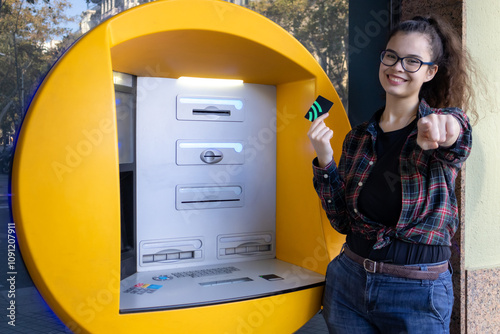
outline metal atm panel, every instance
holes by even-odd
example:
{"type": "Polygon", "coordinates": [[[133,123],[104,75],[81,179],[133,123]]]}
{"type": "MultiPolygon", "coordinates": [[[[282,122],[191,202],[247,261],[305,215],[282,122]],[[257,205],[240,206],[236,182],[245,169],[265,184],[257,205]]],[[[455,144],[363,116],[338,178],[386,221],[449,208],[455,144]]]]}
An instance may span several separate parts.
{"type": "Polygon", "coordinates": [[[128,313],[216,304],[274,295],[323,285],[324,276],[276,258],[276,87],[267,85],[245,84],[230,87],[192,86],[175,79],[139,77],[137,81],[136,155],[137,191],[137,272],[121,282],[120,313],[128,313]]]}
{"type": "Polygon", "coordinates": [[[267,85],[245,84],[229,87],[191,86],[175,79],[139,77],[137,83],[137,236],[138,251],[137,272],[273,258],[275,254],[276,184],[276,87],[267,85]],[[154,247],[150,245],[171,245],[168,247],[154,247]]]}

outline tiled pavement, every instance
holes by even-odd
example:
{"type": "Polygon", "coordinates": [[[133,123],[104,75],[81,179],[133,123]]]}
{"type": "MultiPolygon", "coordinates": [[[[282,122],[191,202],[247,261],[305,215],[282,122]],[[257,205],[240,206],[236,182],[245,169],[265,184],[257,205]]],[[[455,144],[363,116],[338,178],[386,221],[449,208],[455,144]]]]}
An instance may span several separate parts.
{"type": "Polygon", "coordinates": [[[316,314],[313,318],[294,334],[328,334],[328,330],[327,329],[326,324],[321,314],[316,314]]]}

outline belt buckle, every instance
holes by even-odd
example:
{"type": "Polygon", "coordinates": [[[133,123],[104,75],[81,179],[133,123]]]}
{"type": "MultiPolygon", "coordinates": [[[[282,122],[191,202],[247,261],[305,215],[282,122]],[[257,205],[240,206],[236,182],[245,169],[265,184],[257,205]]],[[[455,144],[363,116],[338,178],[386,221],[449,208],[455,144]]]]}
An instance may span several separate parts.
{"type": "Polygon", "coordinates": [[[374,261],[367,258],[363,260],[363,266],[366,271],[370,273],[376,273],[377,266],[377,262],[374,261]]]}

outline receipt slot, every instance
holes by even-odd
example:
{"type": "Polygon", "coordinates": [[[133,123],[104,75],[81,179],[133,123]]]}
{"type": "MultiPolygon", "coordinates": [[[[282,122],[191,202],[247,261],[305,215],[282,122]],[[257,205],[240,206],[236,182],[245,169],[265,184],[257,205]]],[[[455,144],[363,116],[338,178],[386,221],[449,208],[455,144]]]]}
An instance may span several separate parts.
{"type": "Polygon", "coordinates": [[[31,104],[19,134],[12,174],[12,207],[22,254],[30,274],[43,298],[74,333],[134,332],[239,333],[293,333],[320,309],[325,267],[342,242],[322,212],[311,182],[311,162],[315,154],[305,134],[310,123],[302,117],[318,94],[334,102],[328,122],[337,135],[332,142],[337,156],[341,151],[342,140],[350,126],[337,94],[320,66],[301,44],[276,24],[249,10],[227,2],[207,0],[156,1],[130,9],[102,23],[72,46],[46,76],[31,104]],[[228,87],[186,84],[181,77],[243,80],[239,85],[228,87]]]}

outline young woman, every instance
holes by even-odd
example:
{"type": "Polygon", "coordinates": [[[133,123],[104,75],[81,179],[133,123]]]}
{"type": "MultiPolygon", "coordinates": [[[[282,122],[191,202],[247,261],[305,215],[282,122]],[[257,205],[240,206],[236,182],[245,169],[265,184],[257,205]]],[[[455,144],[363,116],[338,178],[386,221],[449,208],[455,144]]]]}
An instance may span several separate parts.
{"type": "Polygon", "coordinates": [[[323,115],[312,123],[308,135],[318,156],[313,163],[315,188],[333,227],[340,233],[347,234],[346,243],[341,254],[330,263],[327,270],[323,312],[330,333],[448,333],[453,300],[451,273],[448,263],[451,253],[451,239],[458,227],[458,218],[454,179],[471,150],[471,129],[468,118],[459,107],[466,106],[471,90],[467,73],[467,60],[459,39],[448,25],[433,18],[416,17],[412,20],[400,23],[391,33],[386,49],[380,55],[379,79],[386,93],[386,105],[368,121],[352,129],[344,140],[342,155],[338,164],[334,161],[330,140],[334,133],[323,122],[328,115],[323,115]]]}

